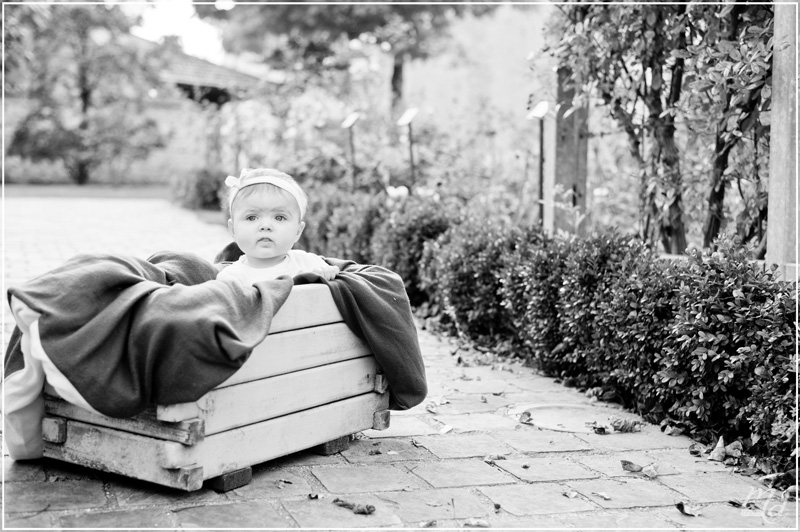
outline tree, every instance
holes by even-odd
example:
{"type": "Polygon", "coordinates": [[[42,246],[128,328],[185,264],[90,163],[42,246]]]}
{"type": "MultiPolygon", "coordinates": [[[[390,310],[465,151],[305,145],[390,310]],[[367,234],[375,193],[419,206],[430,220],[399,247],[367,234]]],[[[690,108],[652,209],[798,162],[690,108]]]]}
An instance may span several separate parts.
{"type": "Polygon", "coordinates": [[[679,151],[676,142],[675,108],[681,96],[684,71],[684,59],[671,55],[671,50],[685,48],[686,7],[682,5],[602,5],[568,4],[560,8],[565,17],[564,33],[554,52],[561,63],[571,67],[571,79],[577,94],[585,100],[591,95],[598,95],[628,136],[629,151],[640,167],[640,192],[641,236],[651,242],[657,230],[666,252],[682,254],[686,247],[686,233],[683,220],[682,185],[679,151]]]}
{"type": "Polygon", "coordinates": [[[337,46],[366,34],[393,57],[392,88],[392,110],[397,111],[402,104],[403,73],[406,60],[427,57],[454,17],[463,15],[468,12],[478,15],[489,13],[495,6],[479,5],[457,5],[418,3],[399,5],[366,3],[322,5],[281,5],[266,3],[255,5],[237,5],[229,10],[218,10],[212,5],[195,4],[195,9],[200,17],[224,20],[223,41],[225,48],[232,52],[250,51],[262,55],[267,62],[277,68],[289,70],[307,69],[316,72],[326,69],[348,68],[337,54],[337,46]]]}
{"type": "Polygon", "coordinates": [[[33,108],[14,131],[8,153],[35,160],[63,161],[72,179],[79,184],[88,183],[92,170],[102,162],[121,157],[140,158],[162,143],[155,121],[144,117],[143,107],[148,89],[160,86],[157,74],[158,51],[148,52],[135,45],[129,33],[134,21],[117,5],[25,5],[5,6],[4,39],[8,42],[5,92],[28,97],[33,103],[33,108]]]}
{"type": "Polygon", "coordinates": [[[761,177],[769,150],[768,114],[770,102],[773,6],[735,3],[716,5],[686,3],[670,5],[646,4],[629,5],[595,5],[569,4],[561,8],[566,20],[555,54],[573,69],[572,81],[584,97],[599,95],[611,115],[628,135],[630,153],[640,165],[642,236],[651,241],[651,220],[657,220],[665,251],[682,254],[685,245],[682,197],[683,176],[680,165],[688,160],[676,141],[682,134],[691,137],[684,150],[689,153],[696,151],[690,140],[712,143],[711,161],[702,163],[709,185],[703,243],[708,248],[719,233],[723,217],[726,186],[734,180],[747,207],[739,216],[739,232],[745,239],[758,238],[762,254],[765,246],[763,224],[766,219],[766,193],[761,177]],[[756,189],[748,195],[741,184],[749,179],[756,189]]]}
{"type": "Polygon", "coordinates": [[[772,49],[774,12],[772,5],[750,5],[735,3],[722,6],[702,5],[694,7],[688,31],[690,45],[685,49],[673,52],[688,61],[693,73],[682,111],[690,127],[713,137],[714,151],[703,236],[703,247],[709,247],[719,234],[724,215],[725,190],[734,181],[747,207],[739,216],[738,231],[745,241],[753,239],[758,243],[757,257],[762,259],[766,248],[764,225],[767,213],[766,192],[760,169],[768,167],[769,143],[769,111],[771,104],[772,49]],[[742,186],[742,181],[750,181],[755,188],[751,195],[746,195],[742,186]]]}

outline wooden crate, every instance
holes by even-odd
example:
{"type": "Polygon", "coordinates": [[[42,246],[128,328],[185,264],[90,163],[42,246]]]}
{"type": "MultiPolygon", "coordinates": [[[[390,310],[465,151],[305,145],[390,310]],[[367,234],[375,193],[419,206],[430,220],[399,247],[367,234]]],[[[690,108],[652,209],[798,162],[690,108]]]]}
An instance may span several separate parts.
{"type": "Polygon", "coordinates": [[[337,452],[345,448],[352,433],[372,428],[384,430],[389,424],[387,384],[368,346],[350,331],[336,308],[327,285],[296,285],[285,304],[274,317],[270,333],[239,371],[196,402],[156,406],[130,419],[109,418],[83,409],[50,394],[46,395],[46,416],[43,422],[44,452],[45,456],[189,491],[198,490],[208,479],[212,487],[223,491],[247,484],[251,477],[250,466],[302,450],[318,446],[321,452],[337,452]]]}

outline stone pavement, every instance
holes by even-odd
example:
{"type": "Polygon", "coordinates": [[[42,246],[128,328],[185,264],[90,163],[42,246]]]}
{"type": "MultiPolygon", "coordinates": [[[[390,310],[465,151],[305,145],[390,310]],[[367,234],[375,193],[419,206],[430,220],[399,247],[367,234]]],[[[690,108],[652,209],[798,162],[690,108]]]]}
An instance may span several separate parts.
{"type": "MultiPolygon", "coordinates": [[[[430,393],[426,402],[407,412],[393,412],[389,430],[360,433],[347,451],[329,457],[303,452],[254,467],[251,484],[223,494],[208,489],[187,493],[51,460],[15,464],[4,452],[4,528],[167,528],[401,528],[482,526],[530,529],[659,528],[796,529],[797,503],[786,504],[754,479],[733,474],[731,469],[688,452],[691,439],[667,436],[651,425],[636,433],[593,434],[586,422],[606,423],[611,415],[636,419],[633,415],[597,402],[517,364],[459,366],[450,341],[420,330],[420,340],[428,374],[430,393]],[[623,470],[620,460],[658,467],[656,478],[623,470]],[[332,503],[336,497],[353,503],[374,505],[374,514],[362,515],[332,503]],[[674,504],[682,502],[688,510],[699,506],[699,516],[683,515],[674,504]],[[734,508],[730,500],[756,503],[751,509],[734,508]],[[528,410],[532,422],[521,423],[519,415],[528,410]]],[[[123,253],[144,257],[163,249],[193,251],[210,260],[230,239],[223,225],[205,223],[195,215],[159,199],[15,197],[8,193],[4,205],[4,283],[13,284],[43,273],[79,252],[123,253]]],[[[4,347],[13,323],[7,311],[4,317],[4,347]]]]}

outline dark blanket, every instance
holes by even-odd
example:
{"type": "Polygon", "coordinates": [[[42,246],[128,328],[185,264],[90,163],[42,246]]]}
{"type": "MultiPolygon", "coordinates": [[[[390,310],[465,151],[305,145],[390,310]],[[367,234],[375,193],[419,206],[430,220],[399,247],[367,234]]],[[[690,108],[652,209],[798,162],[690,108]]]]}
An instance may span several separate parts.
{"type": "MultiPolygon", "coordinates": [[[[247,360],[253,348],[267,336],[272,318],[289,295],[293,281],[287,277],[258,283],[246,291],[226,281],[205,282],[216,278],[217,268],[193,254],[159,253],[146,261],[130,257],[106,255],[80,255],[60,267],[8,292],[42,315],[39,319],[40,337],[45,352],[91,406],[110,417],[130,417],[152,404],[170,404],[195,401],[229,377],[247,360]]],[[[425,374],[416,334],[402,280],[395,274],[382,268],[330,260],[344,269],[336,279],[326,282],[347,324],[370,345],[389,382],[391,408],[404,410],[422,402],[426,394],[425,374]]],[[[23,362],[18,330],[14,332],[5,356],[5,376],[21,369],[23,362]]],[[[322,278],[309,274],[296,277],[296,283],[319,282],[322,278]]]]}

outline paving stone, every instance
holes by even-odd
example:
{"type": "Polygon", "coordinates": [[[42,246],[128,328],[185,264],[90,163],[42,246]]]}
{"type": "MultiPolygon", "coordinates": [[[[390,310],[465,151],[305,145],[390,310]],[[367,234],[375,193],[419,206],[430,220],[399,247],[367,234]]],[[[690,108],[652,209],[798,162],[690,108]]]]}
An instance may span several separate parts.
{"type": "Polygon", "coordinates": [[[160,506],[168,509],[205,504],[221,503],[227,501],[225,494],[216,492],[205,487],[193,492],[187,492],[133,479],[118,476],[118,480],[109,483],[109,490],[115,494],[117,502],[120,507],[145,506],[160,506]]]}
{"type": "Polygon", "coordinates": [[[491,454],[509,454],[514,452],[513,448],[488,435],[482,434],[471,434],[465,435],[451,434],[440,436],[414,438],[418,443],[440,458],[465,458],[478,456],[482,457],[491,454]]]}
{"type": "Polygon", "coordinates": [[[58,482],[13,482],[4,486],[4,509],[5,513],[64,510],[98,508],[106,506],[108,502],[101,482],[95,481],[60,481],[58,482]]]}
{"type": "Polygon", "coordinates": [[[350,448],[342,452],[347,461],[353,463],[382,463],[414,460],[433,459],[437,458],[426,449],[414,445],[408,440],[382,438],[374,440],[368,439],[351,442],[350,448]]]}
{"type": "Polygon", "coordinates": [[[524,390],[519,392],[507,393],[504,397],[513,403],[518,405],[523,404],[546,404],[550,403],[561,404],[588,404],[586,397],[569,390],[562,391],[536,391],[524,390]]]}
{"type": "Polygon", "coordinates": [[[490,431],[514,429],[517,424],[516,422],[504,416],[494,414],[480,413],[475,414],[453,415],[434,415],[434,418],[445,425],[453,427],[454,430],[459,432],[482,431],[490,431]]]}
{"type": "Polygon", "coordinates": [[[111,477],[112,474],[75,464],[53,459],[46,458],[42,460],[42,466],[46,473],[48,479],[53,480],[104,480],[111,477]]]}
{"type": "Polygon", "coordinates": [[[493,437],[504,442],[522,452],[551,452],[574,451],[590,450],[592,447],[572,434],[538,429],[523,425],[519,430],[511,431],[499,431],[492,433],[493,437]]]}
{"type": "Polygon", "coordinates": [[[691,443],[691,440],[682,436],[672,437],[662,433],[640,432],[635,433],[615,433],[603,435],[593,434],[577,434],[576,436],[598,450],[616,451],[627,450],[675,449],[687,449],[691,443]]]}
{"type": "Polygon", "coordinates": [[[451,378],[448,383],[451,388],[461,393],[468,394],[504,394],[517,392],[521,389],[506,381],[495,378],[487,379],[473,379],[469,380],[462,378],[451,378]]]}
{"type": "Polygon", "coordinates": [[[545,514],[551,514],[586,511],[598,508],[595,504],[579,497],[571,498],[563,496],[564,487],[555,483],[536,483],[538,484],[515,485],[483,487],[477,488],[495,503],[500,505],[502,510],[517,516],[545,514]]]}
{"type": "Polygon", "coordinates": [[[54,522],[57,522],[58,516],[56,512],[39,512],[32,514],[6,514],[4,524],[7,529],[18,528],[54,528],[54,522]]]}
{"type": "Polygon", "coordinates": [[[566,529],[566,524],[561,519],[561,515],[542,515],[516,516],[507,512],[501,508],[498,513],[486,518],[492,529],[522,529],[526,530],[539,529],[566,529]]]}
{"type": "Polygon", "coordinates": [[[387,438],[411,436],[435,434],[439,431],[434,427],[415,417],[391,417],[390,426],[384,430],[375,430],[371,429],[363,431],[364,435],[370,438],[387,438]]]}
{"type": "Polygon", "coordinates": [[[346,462],[340,454],[328,455],[323,455],[309,451],[301,451],[254,466],[252,470],[271,469],[282,467],[328,465],[345,464],[346,462]]]}
{"type": "Polygon", "coordinates": [[[210,529],[233,528],[254,528],[258,529],[294,527],[295,523],[291,519],[281,516],[268,502],[260,501],[258,502],[243,502],[231,504],[198,506],[174,511],[178,525],[183,528],[203,528],[210,529]]]}
{"type": "Polygon", "coordinates": [[[665,485],[684,495],[689,499],[698,503],[713,502],[726,502],[732,498],[740,501],[770,498],[776,494],[775,490],[770,490],[756,481],[729,473],[701,473],[699,474],[670,476],[658,479],[665,485]]]}
{"type": "Polygon", "coordinates": [[[304,496],[316,491],[307,480],[288,469],[281,469],[254,472],[252,480],[249,484],[227,492],[228,498],[242,497],[248,499],[259,498],[287,498],[300,495],[304,496]]]}
{"type": "Polygon", "coordinates": [[[670,465],[670,461],[660,460],[655,456],[636,451],[619,452],[592,455],[586,455],[578,457],[573,457],[575,461],[603,474],[614,477],[619,477],[636,478],[644,475],[640,473],[629,472],[623,469],[621,460],[626,460],[643,467],[652,464],[656,464],[658,475],[662,475],[677,474],[679,471],[670,465]]]}
{"type": "Polygon", "coordinates": [[[687,449],[675,449],[671,450],[652,450],[645,453],[660,463],[669,464],[676,471],[682,473],[721,472],[731,472],[732,469],[719,462],[711,460],[704,456],[694,456],[689,453],[687,449]]]}
{"type": "Polygon", "coordinates": [[[133,529],[152,528],[170,528],[174,527],[173,517],[167,510],[147,508],[106,512],[95,512],[61,516],[59,520],[62,526],[66,528],[129,528],[133,529]]]}
{"type": "Polygon", "coordinates": [[[435,403],[432,407],[435,411],[432,413],[443,415],[494,412],[501,408],[508,406],[510,402],[506,397],[489,394],[464,394],[455,393],[439,398],[433,398],[425,404],[435,403]],[[447,402],[443,404],[438,403],[445,399],[447,402]]]}
{"type": "Polygon", "coordinates": [[[14,461],[7,457],[4,461],[4,482],[37,481],[42,481],[46,480],[46,474],[41,460],[27,461],[14,461]]]}
{"type": "Polygon", "coordinates": [[[434,462],[423,462],[409,467],[413,472],[435,487],[452,487],[486,485],[512,483],[516,480],[511,476],[497,469],[481,460],[472,459],[448,460],[434,462]]]}
{"type": "Polygon", "coordinates": [[[558,517],[563,520],[569,528],[586,529],[623,529],[642,530],[658,528],[674,528],[674,524],[656,510],[650,509],[627,509],[625,510],[597,511],[576,514],[562,515],[558,517]]]}
{"type": "Polygon", "coordinates": [[[551,456],[549,457],[535,458],[531,457],[500,460],[496,461],[495,465],[507,471],[517,477],[527,482],[542,482],[574,479],[597,478],[598,474],[579,465],[562,456],[551,456]]]}
{"type": "Polygon", "coordinates": [[[354,493],[388,491],[393,491],[407,489],[426,489],[426,484],[417,477],[400,468],[389,465],[372,465],[368,466],[335,467],[329,468],[316,467],[311,470],[315,477],[332,493],[354,493]]]}
{"type": "Polygon", "coordinates": [[[784,522],[780,506],[767,506],[766,511],[758,510],[750,510],[734,507],[725,503],[713,503],[699,507],[699,515],[693,516],[684,515],[676,507],[662,508],[657,510],[664,518],[683,527],[690,527],[694,529],[703,529],[710,528],[742,530],[741,529],[789,528],[793,530],[797,529],[793,519],[788,523],[784,522]]]}
{"type": "Polygon", "coordinates": [[[606,509],[671,505],[678,501],[680,496],[655,480],[632,479],[607,479],[576,481],[567,481],[567,485],[606,509]],[[603,493],[610,497],[609,501],[594,493],[603,493]]]}
{"type": "Polygon", "coordinates": [[[282,505],[302,528],[347,528],[396,527],[402,526],[402,520],[394,511],[393,504],[387,502],[374,495],[358,494],[337,495],[343,500],[357,504],[375,506],[375,512],[371,514],[356,514],[350,509],[337,505],[332,502],[336,497],[321,497],[315,500],[307,499],[294,501],[290,500],[282,501],[282,505]]]}
{"type": "Polygon", "coordinates": [[[408,492],[394,492],[382,493],[377,497],[383,501],[391,503],[393,510],[404,522],[418,524],[426,521],[488,516],[494,513],[494,508],[492,504],[465,488],[445,488],[443,489],[427,490],[408,492]]]}

